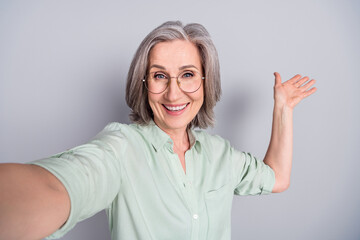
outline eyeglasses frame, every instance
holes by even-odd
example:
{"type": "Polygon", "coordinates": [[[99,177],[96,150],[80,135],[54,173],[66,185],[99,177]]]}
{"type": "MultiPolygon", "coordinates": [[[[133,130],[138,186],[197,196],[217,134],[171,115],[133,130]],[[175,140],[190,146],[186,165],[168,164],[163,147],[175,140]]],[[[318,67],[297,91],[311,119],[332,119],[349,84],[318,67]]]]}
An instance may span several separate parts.
{"type": "MultiPolygon", "coordinates": [[[[148,89],[146,82],[147,75],[146,74],[142,80],[143,84],[144,83],[146,89],[150,92],[154,94],[160,94],[166,91],[168,88],[170,84],[170,80],[173,78],[176,78],[177,84],[180,90],[186,93],[193,93],[199,90],[201,86],[203,81],[201,81],[201,83],[197,89],[193,91],[189,92],[188,91],[184,91],[180,86],[179,84],[182,83],[179,80],[179,76],[184,72],[181,72],[177,77],[173,77],[169,75],[166,76],[170,79],[169,80],[165,89],[162,91],[158,93],[153,92],[148,89]]],[[[205,77],[201,77],[201,80],[205,80],[205,77]]],[[[198,71],[195,72],[197,72],[201,75],[198,71]]]]}

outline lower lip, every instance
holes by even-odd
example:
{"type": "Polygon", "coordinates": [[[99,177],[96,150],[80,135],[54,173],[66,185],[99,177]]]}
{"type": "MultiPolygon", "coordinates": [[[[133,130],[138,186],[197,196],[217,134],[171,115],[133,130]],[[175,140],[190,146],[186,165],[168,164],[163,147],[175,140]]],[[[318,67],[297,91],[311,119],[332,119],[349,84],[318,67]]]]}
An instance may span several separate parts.
{"type": "Polygon", "coordinates": [[[177,111],[171,111],[167,109],[164,105],[162,105],[165,110],[169,115],[176,116],[180,115],[186,110],[189,105],[188,103],[185,108],[181,110],[177,111]]]}

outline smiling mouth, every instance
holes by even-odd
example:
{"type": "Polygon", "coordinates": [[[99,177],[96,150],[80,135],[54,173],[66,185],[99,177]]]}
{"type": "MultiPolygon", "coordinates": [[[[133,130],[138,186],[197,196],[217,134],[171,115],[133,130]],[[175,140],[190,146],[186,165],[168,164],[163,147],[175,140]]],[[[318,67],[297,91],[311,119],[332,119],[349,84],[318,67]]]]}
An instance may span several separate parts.
{"type": "Polygon", "coordinates": [[[186,104],[175,106],[170,106],[168,105],[162,104],[167,110],[175,112],[180,111],[186,108],[189,103],[186,103],[186,104]]]}

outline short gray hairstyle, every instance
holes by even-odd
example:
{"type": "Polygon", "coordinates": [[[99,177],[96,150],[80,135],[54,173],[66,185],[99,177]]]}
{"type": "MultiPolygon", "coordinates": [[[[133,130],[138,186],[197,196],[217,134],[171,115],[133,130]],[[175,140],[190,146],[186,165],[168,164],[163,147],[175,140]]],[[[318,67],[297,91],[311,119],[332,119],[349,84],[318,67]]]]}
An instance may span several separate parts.
{"type": "Polygon", "coordinates": [[[127,78],[126,93],[126,99],[127,105],[131,108],[130,119],[134,122],[140,124],[148,124],[153,117],[153,113],[148,102],[148,92],[144,85],[142,80],[148,71],[149,57],[150,51],[157,43],[178,40],[184,40],[192,42],[198,48],[201,59],[202,69],[205,76],[204,85],[204,102],[196,116],[190,123],[188,127],[193,127],[206,128],[214,125],[215,118],[214,115],[214,107],[220,99],[221,92],[220,71],[218,56],[216,49],[207,30],[200,24],[194,23],[188,24],[184,26],[180,21],[167,21],[149,33],[141,43],[136,52],[130,66],[127,78]]]}

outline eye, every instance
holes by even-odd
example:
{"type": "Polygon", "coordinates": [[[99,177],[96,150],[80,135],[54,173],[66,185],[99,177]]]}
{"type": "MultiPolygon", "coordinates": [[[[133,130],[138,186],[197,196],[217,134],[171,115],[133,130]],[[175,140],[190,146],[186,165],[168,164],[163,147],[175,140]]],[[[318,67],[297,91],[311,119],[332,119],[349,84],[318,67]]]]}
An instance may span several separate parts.
{"type": "Polygon", "coordinates": [[[186,72],[182,74],[182,78],[191,78],[195,75],[191,72],[186,72]]]}
{"type": "Polygon", "coordinates": [[[154,74],[153,72],[153,78],[157,80],[163,79],[167,79],[167,78],[166,74],[162,73],[155,72],[154,74]]]}

